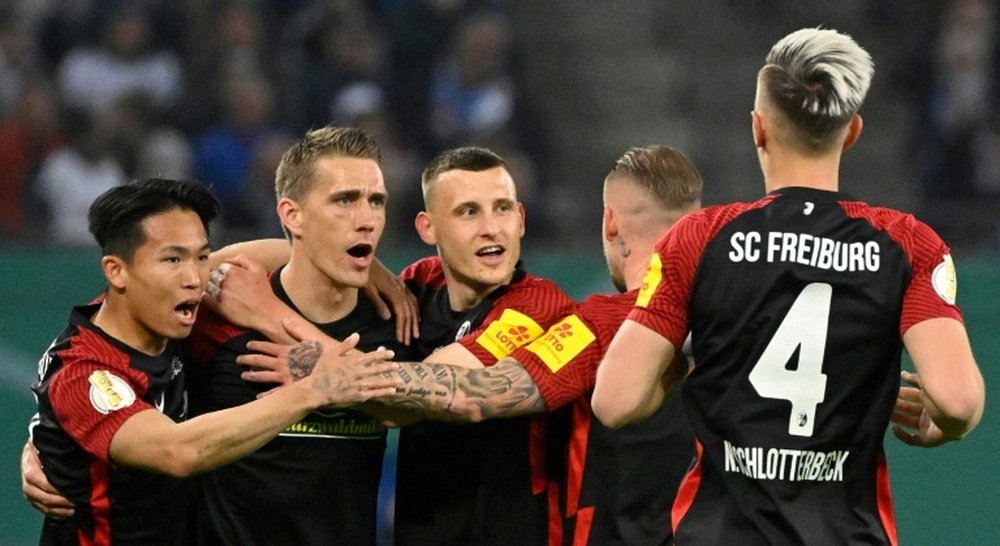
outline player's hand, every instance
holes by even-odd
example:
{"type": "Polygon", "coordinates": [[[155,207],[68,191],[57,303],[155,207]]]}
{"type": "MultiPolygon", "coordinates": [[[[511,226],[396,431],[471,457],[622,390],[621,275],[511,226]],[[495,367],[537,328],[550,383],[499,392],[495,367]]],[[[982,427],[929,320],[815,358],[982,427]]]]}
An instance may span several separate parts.
{"type": "Polygon", "coordinates": [[[47,517],[54,519],[66,519],[74,515],[74,506],[71,501],[50,484],[43,472],[40,460],[34,447],[29,440],[25,445],[22,452],[21,465],[22,491],[26,500],[30,503],[32,507],[47,517]]]}
{"type": "MultiPolygon", "coordinates": [[[[293,345],[273,343],[266,341],[251,341],[247,343],[247,348],[251,353],[238,355],[236,359],[236,363],[247,368],[241,374],[241,379],[247,382],[276,384],[280,386],[289,384],[298,378],[293,377],[290,372],[288,362],[288,355],[293,345]]],[[[270,390],[261,395],[270,394],[270,390]]]]}
{"type": "Polygon", "coordinates": [[[419,307],[416,297],[399,278],[392,274],[379,260],[375,259],[370,269],[369,276],[369,281],[363,289],[366,296],[373,302],[380,317],[388,321],[392,316],[396,316],[396,339],[408,346],[412,339],[419,338],[419,307]]]}
{"type": "Polygon", "coordinates": [[[203,301],[234,325],[257,330],[261,329],[260,319],[267,316],[275,303],[279,303],[269,285],[266,272],[259,264],[241,255],[228,260],[211,272],[209,281],[203,301]]]}
{"type": "Polygon", "coordinates": [[[900,375],[905,385],[901,386],[893,412],[891,416],[892,430],[895,436],[906,444],[921,447],[936,447],[947,441],[943,433],[934,423],[924,405],[922,399],[922,390],[918,374],[903,370],[900,375]]]}
{"type": "Polygon", "coordinates": [[[355,332],[342,342],[333,341],[332,345],[324,345],[316,341],[304,341],[289,350],[289,365],[291,369],[311,369],[308,378],[313,388],[325,395],[327,407],[344,407],[356,405],[377,397],[393,395],[404,383],[398,373],[399,365],[390,361],[394,355],[391,350],[380,349],[369,353],[363,353],[354,350],[360,338],[355,332]]]}

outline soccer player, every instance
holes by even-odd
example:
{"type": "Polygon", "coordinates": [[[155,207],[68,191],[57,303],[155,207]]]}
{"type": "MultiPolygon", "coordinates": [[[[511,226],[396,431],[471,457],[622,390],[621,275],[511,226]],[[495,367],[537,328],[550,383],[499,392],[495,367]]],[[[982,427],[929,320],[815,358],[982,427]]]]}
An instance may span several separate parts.
{"type": "MultiPolygon", "coordinates": [[[[533,342],[517,349],[490,368],[469,369],[442,364],[398,363],[405,386],[391,397],[380,397],[376,402],[402,407],[433,419],[466,422],[555,411],[572,404],[569,411],[572,428],[567,452],[556,453],[568,462],[558,481],[563,482],[564,523],[558,511],[551,511],[548,544],[662,544],[670,542],[669,516],[674,494],[694,455],[693,436],[683,417],[678,398],[671,398],[651,419],[620,430],[612,430],[591,419],[589,396],[603,352],[633,306],[657,238],[683,215],[699,208],[702,180],[694,165],[674,149],[663,145],[630,149],[618,159],[604,184],[603,244],[611,278],[621,294],[592,296],[533,342]]],[[[307,358],[295,358],[299,367],[307,358]]],[[[319,353],[308,354],[314,360],[319,353]]]]}
{"type": "Polygon", "coordinates": [[[870,56],[849,37],[833,30],[801,29],[776,42],[759,73],[751,126],[768,194],[757,202],[710,207],[681,219],[658,243],[646,284],[600,366],[592,402],[595,413],[604,424],[616,427],[645,418],[659,406],[668,390],[661,379],[690,330],[695,366],[681,387],[682,400],[697,440],[697,462],[682,485],[671,514],[677,543],[730,544],[797,544],[896,543],[896,535],[882,440],[899,389],[901,349],[905,346],[920,377],[922,405],[945,439],[959,440],[977,424],[983,411],[984,388],[955,299],[955,272],[948,248],[931,229],[904,212],[870,206],[838,191],[840,154],[856,142],[863,124],[858,113],[874,72],[870,56]]]}
{"type": "MultiPolygon", "coordinates": [[[[100,266],[109,286],[104,296],[93,304],[74,308],[67,327],[40,359],[38,381],[32,387],[38,402],[38,413],[30,428],[47,479],[76,505],[70,519],[45,518],[40,540],[41,544],[184,544],[188,501],[184,478],[225,464],[251,452],[292,423],[318,408],[349,405],[392,389],[394,382],[377,374],[371,358],[355,356],[325,366],[291,388],[280,389],[269,399],[187,420],[184,392],[185,363],[178,342],[191,332],[208,275],[208,225],[217,213],[218,205],[205,187],[195,182],[152,179],[114,188],[101,195],[89,209],[89,227],[104,253],[100,266]]],[[[353,338],[335,352],[351,349],[357,341],[353,338]]]]}
{"type": "MultiPolygon", "coordinates": [[[[420,335],[415,345],[428,359],[477,368],[493,365],[509,352],[533,339],[572,308],[572,301],[555,284],[526,273],[520,266],[520,241],[524,234],[524,209],[517,200],[515,185],[502,158],[484,148],[459,148],[443,152],[428,165],[421,177],[426,208],[416,219],[416,227],[425,243],[437,245],[439,256],[415,262],[400,275],[417,295],[421,310],[420,335]]],[[[404,427],[400,434],[396,500],[395,544],[506,543],[544,543],[547,532],[548,506],[543,417],[526,418],[464,426],[427,422],[404,427]],[[490,515],[497,513],[519,513],[519,525],[511,525],[490,515]]],[[[281,318],[291,314],[288,307],[254,286],[252,271],[234,267],[226,272],[218,302],[230,319],[268,333],[273,340],[283,338],[281,318]]],[[[289,373],[260,370],[244,376],[253,381],[287,381],[289,373]]],[[[293,373],[311,355],[299,352],[292,360],[293,373]]],[[[250,366],[258,361],[251,355],[239,359],[250,366]]],[[[268,344],[254,343],[250,349],[260,349],[268,344]]]]}
{"type": "MultiPolygon", "coordinates": [[[[195,542],[207,544],[345,544],[372,545],[376,538],[376,506],[387,430],[380,420],[355,408],[314,412],[295,423],[247,457],[199,477],[193,514],[195,542]]],[[[379,318],[371,301],[358,289],[368,282],[368,271],[385,225],[386,190],[380,166],[381,156],[375,140],[359,129],[326,126],[309,132],[284,154],[275,174],[276,209],[291,246],[288,261],[270,274],[265,290],[328,335],[340,339],[359,333],[358,349],[369,351],[385,345],[401,357],[409,354],[409,348],[396,342],[394,322],[379,318]]],[[[198,414],[247,403],[272,386],[242,381],[237,356],[247,353],[247,341],[266,339],[265,332],[239,327],[206,309],[187,342],[192,358],[189,383],[192,413],[198,414]]]]}

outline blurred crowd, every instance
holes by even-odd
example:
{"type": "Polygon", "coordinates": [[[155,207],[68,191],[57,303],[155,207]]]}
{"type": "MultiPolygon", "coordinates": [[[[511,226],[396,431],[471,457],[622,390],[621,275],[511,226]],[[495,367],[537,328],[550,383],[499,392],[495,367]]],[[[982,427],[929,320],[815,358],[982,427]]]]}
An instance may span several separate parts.
{"type": "Polygon", "coordinates": [[[413,214],[421,208],[419,173],[426,160],[444,148],[469,144],[489,146],[510,160],[526,200],[531,198],[539,156],[525,152],[531,123],[520,109],[507,3],[494,0],[7,0],[0,4],[0,237],[7,241],[44,241],[64,245],[92,245],[86,226],[86,209],[98,194],[129,179],[154,176],[196,179],[211,186],[223,205],[223,217],[213,236],[217,244],[261,236],[282,236],[274,214],[273,175],[280,156],[304,131],[330,123],[362,127],[376,138],[382,148],[390,205],[386,244],[403,243],[411,236],[413,214]]]}
{"type": "MultiPolygon", "coordinates": [[[[328,124],[360,126],[377,138],[384,155],[383,169],[390,194],[389,221],[383,246],[415,244],[411,218],[420,209],[419,172],[428,159],[445,148],[471,144],[491,147],[507,159],[531,215],[533,233],[544,234],[550,207],[530,206],[546,191],[547,141],[522,97],[518,58],[526,49],[513,35],[509,0],[3,0],[0,4],[0,242],[48,242],[65,245],[91,244],[84,217],[89,203],[105,189],[133,178],[155,176],[196,179],[210,185],[223,203],[224,215],[215,233],[216,244],[281,233],[273,212],[272,174],[283,150],[307,129],[328,124]]],[[[1000,99],[1000,30],[997,0],[960,0],[913,4],[898,0],[878,0],[865,16],[883,19],[878,27],[899,30],[893,46],[904,61],[881,73],[909,95],[918,114],[910,145],[927,214],[944,216],[934,224],[951,237],[947,223],[969,204],[1000,204],[1000,118],[990,106],[1000,99]]],[[[758,2],[759,12],[770,13],[775,6],[758,2]]],[[[1000,228],[988,226],[1000,247],[1000,228]]]]}

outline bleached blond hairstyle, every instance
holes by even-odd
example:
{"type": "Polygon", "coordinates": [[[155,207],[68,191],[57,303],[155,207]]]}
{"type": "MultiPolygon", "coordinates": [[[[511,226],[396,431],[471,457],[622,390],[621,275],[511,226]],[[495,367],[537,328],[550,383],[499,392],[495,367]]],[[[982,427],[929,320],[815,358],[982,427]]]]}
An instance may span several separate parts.
{"type": "Polygon", "coordinates": [[[805,152],[819,153],[826,150],[836,143],[841,131],[859,110],[867,94],[874,71],[874,65],[870,55],[849,36],[830,29],[806,28],[791,33],[775,44],[766,57],[766,64],[758,73],[759,93],[789,121],[791,142],[805,152]]]}

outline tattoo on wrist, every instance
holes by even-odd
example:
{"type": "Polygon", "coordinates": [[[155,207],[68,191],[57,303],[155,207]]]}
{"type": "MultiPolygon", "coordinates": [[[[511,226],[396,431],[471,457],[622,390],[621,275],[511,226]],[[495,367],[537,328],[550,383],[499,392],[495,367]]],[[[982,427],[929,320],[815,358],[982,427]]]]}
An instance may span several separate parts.
{"type": "Polygon", "coordinates": [[[306,377],[311,374],[323,351],[323,345],[314,341],[305,341],[294,346],[289,350],[288,357],[288,368],[293,381],[297,381],[306,377]]]}

